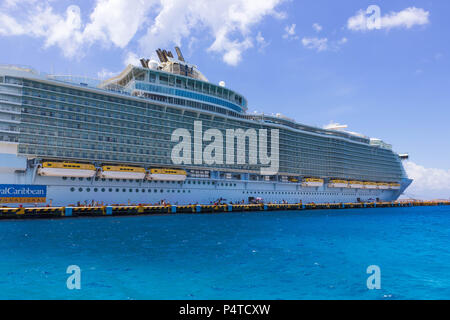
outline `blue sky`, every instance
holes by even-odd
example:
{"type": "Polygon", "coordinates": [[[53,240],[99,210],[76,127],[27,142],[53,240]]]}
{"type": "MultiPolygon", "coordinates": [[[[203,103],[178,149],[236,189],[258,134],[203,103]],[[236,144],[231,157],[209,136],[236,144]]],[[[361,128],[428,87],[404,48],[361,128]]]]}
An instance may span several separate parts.
{"type": "Polygon", "coordinates": [[[0,2],[0,63],[29,65],[41,71],[97,77],[104,77],[121,71],[126,64],[142,56],[152,57],[157,47],[172,48],[175,44],[180,45],[187,60],[199,66],[200,70],[214,83],[224,80],[229,87],[245,95],[249,99],[249,112],[281,113],[303,123],[321,126],[333,121],[349,125],[349,130],[380,138],[393,145],[396,152],[409,152],[412,161],[407,164],[408,173],[417,180],[408,193],[413,196],[450,198],[450,42],[448,36],[450,29],[450,1],[421,1],[392,0],[386,1],[339,1],[225,0],[219,1],[127,0],[70,1],[4,0],[0,2]],[[382,12],[379,28],[367,28],[365,11],[370,5],[377,5],[382,12]]]}

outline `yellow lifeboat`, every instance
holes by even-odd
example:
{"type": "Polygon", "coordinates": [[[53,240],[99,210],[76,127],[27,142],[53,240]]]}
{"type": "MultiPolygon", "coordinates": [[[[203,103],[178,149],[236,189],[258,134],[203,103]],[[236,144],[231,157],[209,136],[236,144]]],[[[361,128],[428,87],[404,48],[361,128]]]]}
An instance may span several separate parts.
{"type": "Polygon", "coordinates": [[[96,169],[94,165],[90,164],[77,163],[71,162],[49,162],[43,162],[41,166],[38,169],[38,174],[42,176],[68,177],[72,177],[87,178],[92,177],[96,174],[96,169]]]}
{"type": "Polygon", "coordinates": [[[302,186],[305,187],[319,187],[323,186],[324,182],[324,180],[319,178],[304,178],[302,181],[302,186]]]}
{"type": "Polygon", "coordinates": [[[367,189],[377,189],[378,187],[377,183],[375,182],[364,182],[364,187],[362,188],[367,189]]]}
{"type": "Polygon", "coordinates": [[[185,181],[187,176],[187,174],[185,170],[173,169],[164,169],[156,168],[154,169],[150,169],[148,174],[147,177],[148,180],[171,181],[185,181]]]}
{"type": "Polygon", "coordinates": [[[146,170],[140,167],[122,166],[118,166],[106,165],[101,167],[100,177],[108,179],[130,179],[143,180],[146,174],[146,170]]]}
{"type": "Polygon", "coordinates": [[[348,188],[349,186],[349,182],[345,180],[342,180],[334,179],[329,181],[328,186],[330,188],[348,188]]]}
{"type": "Polygon", "coordinates": [[[377,183],[378,189],[384,190],[388,190],[390,187],[389,183],[377,183]]]}
{"type": "Polygon", "coordinates": [[[288,181],[293,183],[297,183],[300,181],[298,179],[293,177],[289,177],[288,180],[288,181]]]}
{"type": "Polygon", "coordinates": [[[399,190],[401,186],[399,183],[390,183],[389,185],[390,189],[395,190],[399,190]]]}
{"type": "Polygon", "coordinates": [[[353,189],[362,189],[364,187],[364,183],[361,181],[350,181],[349,183],[349,187],[353,189]]]}

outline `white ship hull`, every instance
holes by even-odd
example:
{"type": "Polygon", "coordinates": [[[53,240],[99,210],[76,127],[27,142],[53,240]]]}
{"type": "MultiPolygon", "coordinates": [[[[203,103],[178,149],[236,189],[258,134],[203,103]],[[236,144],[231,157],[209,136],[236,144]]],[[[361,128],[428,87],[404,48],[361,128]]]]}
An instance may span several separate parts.
{"type": "MultiPolygon", "coordinates": [[[[222,203],[239,202],[249,203],[252,199],[260,198],[265,202],[279,203],[284,201],[290,203],[337,203],[385,201],[392,201],[397,199],[400,194],[401,190],[359,189],[343,189],[329,188],[327,184],[315,188],[305,187],[300,184],[276,182],[200,178],[189,178],[183,182],[178,181],[130,180],[116,179],[103,181],[99,179],[69,179],[61,177],[35,175],[31,170],[27,170],[25,174],[13,173],[2,173],[2,180],[0,185],[15,184],[22,186],[46,186],[46,197],[40,205],[64,206],[73,205],[154,204],[163,201],[178,205],[187,204],[206,204],[213,203],[221,199],[222,203]]],[[[34,206],[34,203],[4,203],[2,205],[15,206],[34,206]]],[[[402,191],[410,183],[409,179],[402,185],[402,191]]]]}

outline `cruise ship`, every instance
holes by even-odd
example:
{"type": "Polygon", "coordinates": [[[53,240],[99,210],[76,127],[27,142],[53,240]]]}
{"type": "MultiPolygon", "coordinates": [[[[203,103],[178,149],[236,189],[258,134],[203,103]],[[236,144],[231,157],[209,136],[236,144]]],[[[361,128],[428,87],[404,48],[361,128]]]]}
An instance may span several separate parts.
{"type": "Polygon", "coordinates": [[[226,87],[225,83],[213,84],[194,65],[186,62],[178,46],[175,55],[166,50],[157,49],[158,60],[141,59],[139,66],[129,65],[117,76],[104,81],[93,81],[82,78],[41,73],[29,67],[9,65],[0,66],[0,206],[70,206],[115,205],[169,203],[176,204],[245,203],[326,203],[392,201],[397,199],[412,182],[406,174],[401,161],[409,156],[393,152],[391,144],[346,130],[345,126],[333,125],[321,128],[301,124],[280,114],[274,115],[247,113],[247,100],[243,95],[226,87]]]}

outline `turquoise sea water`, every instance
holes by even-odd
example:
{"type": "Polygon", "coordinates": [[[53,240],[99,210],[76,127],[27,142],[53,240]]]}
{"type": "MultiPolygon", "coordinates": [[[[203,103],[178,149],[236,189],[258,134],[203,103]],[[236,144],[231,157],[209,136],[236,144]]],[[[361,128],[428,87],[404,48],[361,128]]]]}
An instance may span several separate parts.
{"type": "Polygon", "coordinates": [[[264,212],[209,215],[182,215],[14,221],[0,221],[0,299],[450,299],[450,207],[404,208],[329,210],[289,212],[264,212]],[[81,290],[68,290],[66,286],[66,270],[69,265],[78,265],[81,269],[81,290]],[[368,290],[366,269],[369,265],[378,265],[381,270],[381,290],[368,290]]]}

